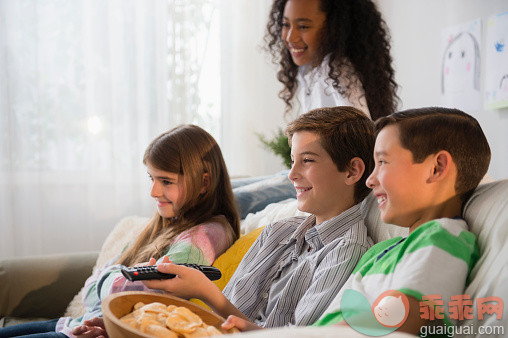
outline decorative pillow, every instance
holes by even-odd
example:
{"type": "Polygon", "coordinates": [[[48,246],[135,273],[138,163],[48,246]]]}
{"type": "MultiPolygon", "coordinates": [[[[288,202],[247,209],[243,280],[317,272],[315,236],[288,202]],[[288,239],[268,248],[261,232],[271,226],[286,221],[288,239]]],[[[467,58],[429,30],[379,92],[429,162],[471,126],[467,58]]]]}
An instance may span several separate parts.
{"type": "Polygon", "coordinates": [[[250,213],[254,213],[265,208],[268,204],[275,203],[288,198],[293,198],[297,195],[293,185],[287,176],[287,173],[282,172],[267,178],[261,176],[258,181],[256,178],[248,179],[243,179],[247,182],[254,182],[234,188],[233,191],[236,204],[240,212],[240,218],[243,219],[250,213]]]}
{"type": "Polygon", "coordinates": [[[217,258],[213,264],[213,266],[217,268],[221,271],[222,275],[221,279],[214,282],[222,291],[226,285],[229,281],[236,269],[246,253],[252,245],[257,238],[261,233],[265,226],[262,226],[245,235],[241,236],[227,251],[217,258]]]}
{"type": "Polygon", "coordinates": [[[310,214],[302,212],[297,209],[297,200],[294,198],[290,198],[285,200],[267,205],[264,209],[255,213],[250,213],[241,223],[241,234],[249,233],[254,230],[260,226],[267,225],[282,219],[291,217],[296,216],[306,216],[310,214]]]}
{"type": "MultiPolygon", "coordinates": [[[[214,282],[219,288],[222,291],[231,278],[236,269],[246,253],[263,230],[264,226],[255,229],[251,232],[240,237],[229,249],[216,259],[212,265],[220,270],[223,276],[218,280],[214,282]]],[[[209,308],[206,304],[197,299],[191,299],[191,301],[204,307],[209,308]]]]}
{"type": "MultiPolygon", "coordinates": [[[[487,329],[488,325],[495,332],[496,327],[508,327],[508,315],[502,313],[503,306],[501,302],[501,319],[497,319],[496,313],[483,314],[483,319],[479,319],[479,311],[481,307],[476,300],[481,298],[492,297],[499,297],[502,303],[508,301],[508,290],[507,286],[508,278],[508,179],[480,185],[466,204],[464,210],[464,217],[472,232],[477,236],[481,257],[473,268],[469,277],[469,284],[464,293],[471,296],[473,302],[474,318],[462,320],[459,325],[468,327],[472,325],[476,328],[482,326],[487,329]]],[[[491,312],[498,304],[494,301],[485,303],[491,312]]]]}

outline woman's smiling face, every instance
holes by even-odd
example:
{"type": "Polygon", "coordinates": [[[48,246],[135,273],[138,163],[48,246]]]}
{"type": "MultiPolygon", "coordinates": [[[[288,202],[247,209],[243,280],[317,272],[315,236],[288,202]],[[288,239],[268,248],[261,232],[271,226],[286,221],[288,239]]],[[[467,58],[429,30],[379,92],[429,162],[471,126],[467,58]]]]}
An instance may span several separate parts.
{"type": "Polygon", "coordinates": [[[288,0],[285,6],[282,25],[282,38],[292,57],[293,61],[296,65],[301,66],[317,62],[318,58],[318,53],[322,35],[322,31],[325,24],[326,14],[320,10],[321,0],[288,0]]]}

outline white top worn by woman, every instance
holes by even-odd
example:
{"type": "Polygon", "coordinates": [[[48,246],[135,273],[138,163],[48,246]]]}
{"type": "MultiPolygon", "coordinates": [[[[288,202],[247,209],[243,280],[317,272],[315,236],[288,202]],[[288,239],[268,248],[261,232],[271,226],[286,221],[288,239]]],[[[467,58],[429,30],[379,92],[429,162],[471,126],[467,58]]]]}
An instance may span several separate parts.
{"type": "Polygon", "coordinates": [[[319,67],[313,67],[310,65],[300,66],[297,76],[298,84],[297,97],[300,104],[299,114],[305,113],[313,109],[325,107],[344,106],[352,106],[362,111],[370,118],[370,113],[367,104],[362,85],[356,74],[349,79],[343,75],[350,72],[346,66],[340,77],[340,84],[344,89],[351,80],[351,95],[342,95],[337,89],[333,87],[333,81],[328,75],[330,68],[328,63],[330,58],[326,56],[319,67]]]}

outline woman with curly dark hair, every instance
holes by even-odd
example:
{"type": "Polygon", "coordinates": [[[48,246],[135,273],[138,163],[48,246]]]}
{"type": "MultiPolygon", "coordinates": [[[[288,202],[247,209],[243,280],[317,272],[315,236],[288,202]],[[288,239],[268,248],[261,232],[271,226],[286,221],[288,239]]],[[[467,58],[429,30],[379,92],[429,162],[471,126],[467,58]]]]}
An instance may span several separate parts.
{"type": "Polygon", "coordinates": [[[371,116],[373,120],[396,111],[398,100],[396,92],[398,86],[394,79],[388,32],[386,25],[375,5],[371,0],[274,0],[269,17],[265,42],[274,62],[281,66],[276,78],[285,85],[279,94],[286,104],[286,113],[293,110],[294,100],[297,89],[302,112],[321,107],[345,105],[355,106],[371,116]]]}

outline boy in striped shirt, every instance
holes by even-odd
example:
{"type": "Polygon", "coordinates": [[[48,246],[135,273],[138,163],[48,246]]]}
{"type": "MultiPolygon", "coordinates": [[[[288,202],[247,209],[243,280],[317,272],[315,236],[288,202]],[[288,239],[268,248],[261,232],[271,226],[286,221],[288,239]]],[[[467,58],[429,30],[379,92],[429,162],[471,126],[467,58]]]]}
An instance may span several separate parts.
{"type": "Polygon", "coordinates": [[[363,295],[374,308],[364,309],[363,315],[374,315],[381,325],[402,331],[417,334],[423,325],[429,325],[431,317],[439,318],[450,325],[446,305],[452,296],[463,294],[468,275],[480,255],[475,236],[469,232],[467,224],[461,217],[462,207],[486,173],[490,160],[490,148],[479,123],[472,117],[459,110],[434,107],[408,110],[380,118],[376,123],[377,136],[374,151],[375,169],[367,180],[367,186],[371,188],[377,198],[382,221],[409,228],[409,234],[407,238],[397,237],[374,245],[362,258],[346,283],[325,313],[315,325],[320,326],[346,322],[356,329],[368,322],[349,311],[355,308],[347,298],[350,294],[363,295]],[[436,299],[432,306],[439,305],[430,317],[421,312],[420,301],[430,295],[436,299]],[[401,300],[400,292],[407,302],[404,307],[406,318],[401,317],[393,322],[388,317],[393,314],[401,300]],[[384,305],[380,303],[386,295],[392,295],[384,305]]]}

